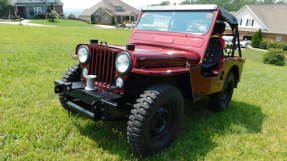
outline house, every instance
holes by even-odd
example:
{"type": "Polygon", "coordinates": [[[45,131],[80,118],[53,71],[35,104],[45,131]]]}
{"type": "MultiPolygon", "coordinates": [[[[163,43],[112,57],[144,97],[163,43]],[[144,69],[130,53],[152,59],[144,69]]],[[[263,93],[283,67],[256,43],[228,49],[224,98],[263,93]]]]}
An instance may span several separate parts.
{"type": "Polygon", "coordinates": [[[283,42],[287,42],[287,5],[246,5],[234,14],[237,17],[239,25],[240,34],[242,39],[251,39],[254,33],[260,29],[262,29],[261,30],[263,34],[263,39],[273,40],[276,41],[283,42]]]}
{"type": "Polygon", "coordinates": [[[136,21],[139,14],[139,10],[136,9],[120,0],[103,0],[98,3],[92,7],[85,10],[83,12],[80,16],[80,20],[81,19],[90,23],[95,24],[102,24],[109,25],[116,24],[120,24],[126,21],[136,21]]]}
{"type": "Polygon", "coordinates": [[[30,19],[33,18],[43,18],[45,17],[47,13],[49,13],[52,8],[54,8],[60,16],[61,15],[63,14],[63,3],[59,0],[8,0],[10,5],[14,6],[13,7],[13,11],[12,12],[15,17],[22,18],[30,19]]]}

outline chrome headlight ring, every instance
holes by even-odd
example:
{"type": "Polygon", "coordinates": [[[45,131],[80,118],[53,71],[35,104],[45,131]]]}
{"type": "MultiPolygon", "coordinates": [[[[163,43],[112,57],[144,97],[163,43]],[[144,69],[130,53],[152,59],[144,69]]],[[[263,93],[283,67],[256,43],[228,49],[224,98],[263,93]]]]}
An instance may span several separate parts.
{"type": "Polygon", "coordinates": [[[88,62],[90,55],[90,51],[88,47],[89,46],[84,45],[83,45],[79,46],[79,47],[77,51],[78,58],[80,62],[80,63],[84,64],[88,63],[88,62]]]}
{"type": "Polygon", "coordinates": [[[127,74],[129,71],[130,73],[130,71],[132,67],[132,59],[130,54],[126,52],[122,52],[118,54],[116,58],[115,65],[117,71],[122,74],[127,74]]]}

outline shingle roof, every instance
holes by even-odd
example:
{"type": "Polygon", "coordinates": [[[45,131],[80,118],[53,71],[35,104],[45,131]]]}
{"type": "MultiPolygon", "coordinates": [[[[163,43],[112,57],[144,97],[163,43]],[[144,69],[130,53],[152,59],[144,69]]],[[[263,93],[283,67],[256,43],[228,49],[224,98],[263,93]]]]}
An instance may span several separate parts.
{"type": "Polygon", "coordinates": [[[81,16],[90,16],[96,12],[99,8],[102,8],[106,10],[109,14],[117,16],[123,15],[131,15],[133,13],[139,13],[139,11],[131,6],[125,3],[120,0],[103,0],[101,1],[92,7],[87,9],[82,12],[81,16]],[[118,11],[117,12],[116,7],[122,7],[123,9],[123,11],[118,11]]]}
{"type": "Polygon", "coordinates": [[[278,33],[287,34],[287,5],[250,5],[246,6],[249,7],[254,13],[267,27],[270,33],[278,33]]]}
{"type": "Polygon", "coordinates": [[[18,3],[25,4],[29,4],[42,3],[40,4],[47,3],[54,3],[59,5],[63,5],[64,4],[60,1],[62,0],[29,0],[31,1],[23,0],[8,0],[8,3],[12,5],[14,5],[18,3]]]}

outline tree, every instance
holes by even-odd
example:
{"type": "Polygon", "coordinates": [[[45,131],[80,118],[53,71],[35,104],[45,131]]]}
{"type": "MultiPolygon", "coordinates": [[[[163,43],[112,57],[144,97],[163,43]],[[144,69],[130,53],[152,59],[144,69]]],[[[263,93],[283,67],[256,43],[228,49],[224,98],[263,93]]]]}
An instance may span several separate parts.
{"type": "Polygon", "coordinates": [[[51,10],[50,14],[49,12],[47,16],[48,20],[48,21],[53,22],[55,22],[58,16],[58,14],[55,10],[51,10]]]}
{"type": "Polygon", "coordinates": [[[8,0],[0,0],[0,17],[6,16],[9,14],[9,10],[13,7],[9,5],[8,0]]]}
{"type": "Polygon", "coordinates": [[[150,6],[167,6],[171,4],[170,1],[166,0],[168,1],[164,1],[159,4],[153,4],[150,6]]]}
{"type": "Polygon", "coordinates": [[[253,35],[252,40],[252,44],[251,42],[252,47],[257,48],[261,47],[260,46],[260,44],[263,38],[262,37],[262,33],[260,28],[259,31],[258,31],[253,35]]]}

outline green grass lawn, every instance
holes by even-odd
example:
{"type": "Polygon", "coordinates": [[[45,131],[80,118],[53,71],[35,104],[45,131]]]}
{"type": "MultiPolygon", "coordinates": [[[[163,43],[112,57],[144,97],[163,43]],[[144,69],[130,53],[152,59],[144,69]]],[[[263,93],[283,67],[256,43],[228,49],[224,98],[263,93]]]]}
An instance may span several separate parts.
{"type": "Polygon", "coordinates": [[[49,22],[48,20],[44,19],[34,19],[36,20],[31,20],[31,23],[47,25],[53,26],[66,27],[92,27],[92,25],[85,22],[76,20],[62,19],[56,19],[56,21],[54,22],[49,22]]]}
{"type": "MultiPolygon", "coordinates": [[[[65,69],[77,62],[71,59],[76,44],[86,42],[90,39],[105,40],[112,44],[126,43],[130,34],[128,30],[109,30],[94,28],[46,28],[0,25],[0,140],[0,161],[5,160],[27,161],[40,160],[65,160],[69,161],[96,160],[100,161],[121,160],[139,160],[133,154],[126,140],[125,123],[115,122],[94,122],[84,117],[69,115],[60,105],[57,97],[53,92],[54,85],[53,81],[60,78],[65,69]]],[[[279,67],[263,64],[261,61],[263,53],[258,51],[245,50],[244,55],[247,59],[244,69],[242,81],[236,91],[230,108],[221,113],[213,113],[206,110],[206,102],[203,101],[195,104],[186,101],[186,117],[185,128],[180,137],[166,151],[145,160],[152,161],[199,160],[218,161],[228,161],[235,160],[245,161],[264,160],[268,161],[273,160],[279,161],[287,160],[287,67],[279,67]]]]}

